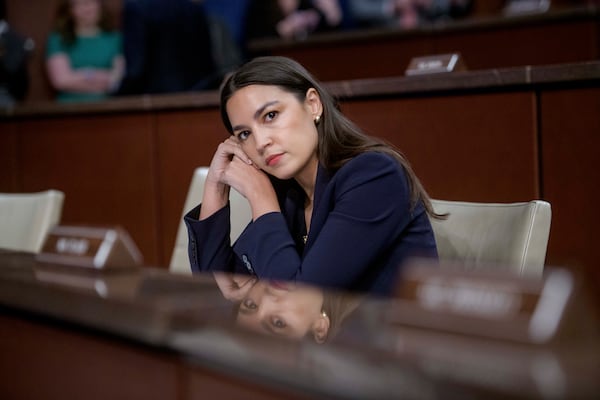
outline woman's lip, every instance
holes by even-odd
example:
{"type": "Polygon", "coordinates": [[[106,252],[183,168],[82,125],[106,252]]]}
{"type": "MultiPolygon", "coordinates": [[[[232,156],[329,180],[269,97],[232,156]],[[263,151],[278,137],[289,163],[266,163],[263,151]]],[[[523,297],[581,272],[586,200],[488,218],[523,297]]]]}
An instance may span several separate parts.
{"type": "Polygon", "coordinates": [[[269,166],[271,166],[277,163],[281,157],[282,157],[283,153],[279,153],[268,157],[266,160],[266,164],[269,166]]]}

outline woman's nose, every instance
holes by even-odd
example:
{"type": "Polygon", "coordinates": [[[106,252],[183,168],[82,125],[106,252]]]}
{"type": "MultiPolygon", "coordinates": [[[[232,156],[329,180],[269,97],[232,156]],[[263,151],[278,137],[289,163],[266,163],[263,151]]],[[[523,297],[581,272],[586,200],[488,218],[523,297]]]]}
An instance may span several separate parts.
{"type": "Polygon", "coordinates": [[[271,134],[267,130],[261,129],[260,130],[256,130],[254,134],[255,138],[255,143],[257,151],[258,151],[260,155],[272,142],[271,134]]]}

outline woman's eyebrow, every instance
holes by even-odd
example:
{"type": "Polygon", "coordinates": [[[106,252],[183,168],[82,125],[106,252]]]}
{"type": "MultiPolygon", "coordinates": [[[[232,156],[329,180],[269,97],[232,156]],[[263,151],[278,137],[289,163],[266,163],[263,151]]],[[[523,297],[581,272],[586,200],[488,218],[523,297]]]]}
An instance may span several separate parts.
{"type": "Polygon", "coordinates": [[[255,120],[259,118],[262,113],[263,113],[265,109],[273,105],[278,103],[277,99],[266,103],[257,109],[257,110],[254,114],[254,118],[255,120]]]}
{"type": "MultiPolygon", "coordinates": [[[[279,101],[278,100],[274,100],[268,102],[264,104],[255,111],[253,118],[256,120],[261,116],[265,109],[275,104],[279,103],[279,101]]],[[[232,128],[232,131],[236,131],[241,130],[247,128],[247,126],[243,125],[237,125],[232,128]]]]}

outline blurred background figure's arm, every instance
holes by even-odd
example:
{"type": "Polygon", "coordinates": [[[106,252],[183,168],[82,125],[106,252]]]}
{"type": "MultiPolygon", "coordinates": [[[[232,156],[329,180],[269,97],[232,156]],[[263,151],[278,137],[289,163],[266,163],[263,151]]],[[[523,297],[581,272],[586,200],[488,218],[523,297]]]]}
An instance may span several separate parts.
{"type": "Polygon", "coordinates": [[[110,72],[91,68],[84,68],[76,70],[71,68],[69,59],[67,55],[63,53],[57,53],[48,57],[47,62],[47,71],[50,82],[55,89],[59,91],[69,92],[92,93],[104,93],[109,91],[111,83],[111,76],[110,72]]]}

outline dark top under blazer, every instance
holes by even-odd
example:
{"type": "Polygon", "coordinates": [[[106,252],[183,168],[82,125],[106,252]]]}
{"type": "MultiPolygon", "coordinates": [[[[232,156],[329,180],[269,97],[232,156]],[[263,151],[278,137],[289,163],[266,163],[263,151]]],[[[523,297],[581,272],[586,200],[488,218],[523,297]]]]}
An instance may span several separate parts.
{"type": "Polygon", "coordinates": [[[228,205],[203,221],[198,220],[201,205],[189,212],[184,218],[189,234],[189,256],[193,271],[221,271],[253,273],[260,278],[298,281],[322,286],[387,295],[391,292],[400,266],[410,256],[438,257],[433,231],[424,207],[420,201],[411,211],[409,187],[405,171],[393,157],[382,153],[370,152],[357,156],[332,175],[319,165],[316,182],[311,226],[306,246],[302,238],[306,233],[304,218],[304,194],[295,181],[273,181],[282,211],[267,213],[248,225],[231,248],[230,243],[230,210],[228,205]]]}

